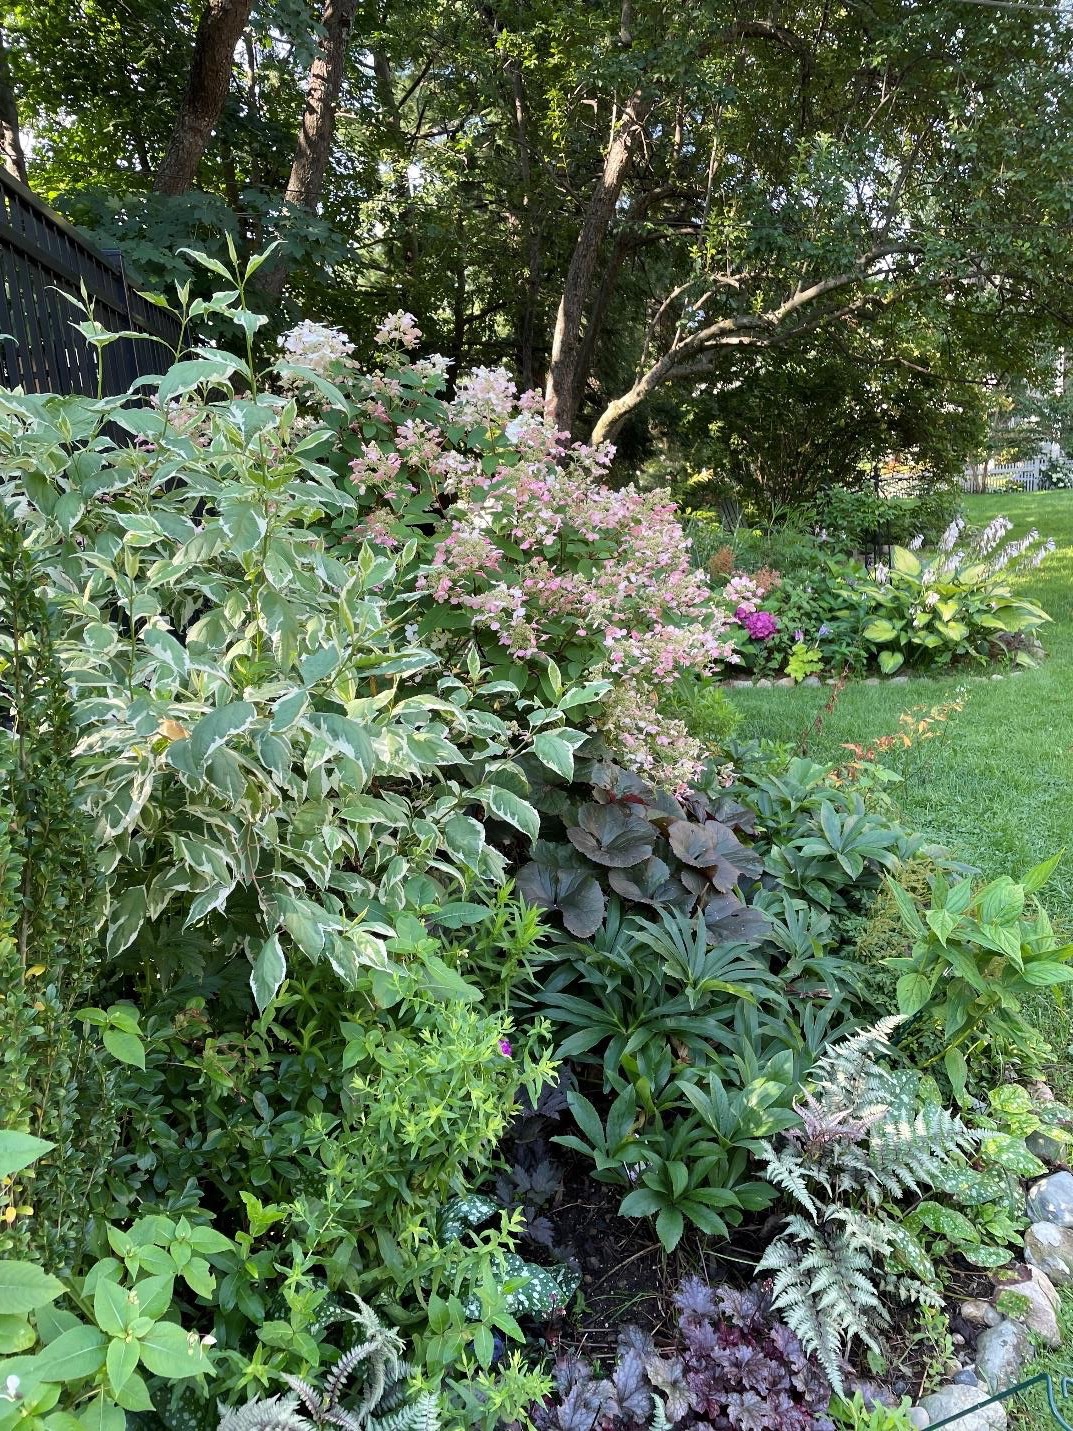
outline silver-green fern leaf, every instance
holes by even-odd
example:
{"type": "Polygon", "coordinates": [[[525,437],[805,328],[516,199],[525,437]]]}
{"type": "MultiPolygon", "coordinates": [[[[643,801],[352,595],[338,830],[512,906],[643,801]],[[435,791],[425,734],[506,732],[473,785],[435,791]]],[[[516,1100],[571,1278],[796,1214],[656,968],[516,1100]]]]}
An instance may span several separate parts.
{"type": "Polygon", "coordinates": [[[325,1431],[328,1427],[343,1431],[439,1431],[439,1407],[434,1397],[423,1394],[408,1404],[402,1387],[412,1368],[402,1359],[403,1341],[395,1330],[384,1326],[370,1306],[355,1297],[355,1309],[345,1308],[345,1319],[357,1324],[362,1339],[338,1357],[319,1389],[301,1378],[287,1375],[283,1378],[292,1390],[288,1396],[255,1401],[231,1410],[221,1407],[220,1431],[325,1431]],[[342,1404],[351,1379],[361,1373],[361,1392],[352,1406],[342,1404]]]}
{"type": "Polygon", "coordinates": [[[220,1404],[219,1431],[313,1431],[312,1423],[297,1411],[298,1399],[293,1393],[285,1396],[278,1396],[249,1402],[243,1406],[229,1409],[220,1404]]]}
{"type": "Polygon", "coordinates": [[[883,1063],[895,1054],[889,1037],[900,1020],[891,1018],[830,1048],[815,1064],[810,1088],[797,1101],[800,1126],[785,1132],[778,1146],[765,1144],[766,1177],[801,1210],[787,1219],[782,1234],[767,1250],[757,1269],[774,1273],[774,1303],[807,1350],[815,1353],[835,1389],[841,1391],[845,1351],[855,1338],[878,1351],[877,1335],[889,1321],[885,1300],[935,1303],[937,1277],[923,1244],[886,1210],[910,1194],[916,1196],[942,1185],[979,1138],[955,1114],[920,1098],[918,1075],[883,1063]]]}

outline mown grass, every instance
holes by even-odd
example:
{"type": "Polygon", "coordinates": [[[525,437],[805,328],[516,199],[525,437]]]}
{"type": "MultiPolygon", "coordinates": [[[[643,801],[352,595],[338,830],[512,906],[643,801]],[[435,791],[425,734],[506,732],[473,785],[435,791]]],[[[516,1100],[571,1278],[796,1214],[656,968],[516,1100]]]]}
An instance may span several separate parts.
{"type": "MultiPolygon", "coordinates": [[[[1046,904],[1067,938],[1073,935],[1073,492],[970,497],[967,505],[971,521],[984,522],[1001,511],[1015,523],[1015,537],[1034,527],[1057,542],[1057,551],[1021,580],[1022,588],[1054,618],[1043,635],[1049,658],[1036,669],[993,680],[990,672],[846,687],[816,733],[811,730],[832,693],[829,687],[761,688],[731,692],[744,717],[740,735],[807,743],[808,753],[818,760],[840,761],[844,742],[863,744],[897,730],[902,711],[944,703],[964,688],[966,707],[946,722],[939,737],[910,755],[903,785],[894,788],[905,824],[948,846],[990,876],[1006,872],[1016,876],[1061,848],[1069,852],[1044,894],[1046,904]]],[[[1038,1000],[1035,1018],[1060,1059],[1052,1080],[1065,1097],[1073,1096],[1071,1009],[1048,999],[1038,1000]]]]}

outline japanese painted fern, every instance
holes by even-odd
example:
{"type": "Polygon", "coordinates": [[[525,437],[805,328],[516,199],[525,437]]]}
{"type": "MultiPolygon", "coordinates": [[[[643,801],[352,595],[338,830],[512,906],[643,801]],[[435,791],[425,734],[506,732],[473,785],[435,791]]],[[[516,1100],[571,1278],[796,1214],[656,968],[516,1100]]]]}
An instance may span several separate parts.
{"type": "Polygon", "coordinates": [[[360,1340],[340,1356],[325,1378],[322,1391],[294,1376],[285,1377],[292,1390],[288,1395],[256,1400],[229,1410],[222,1406],[218,1431],[325,1431],[331,1427],[344,1431],[440,1431],[439,1405],[433,1396],[425,1392],[410,1402],[405,1399],[404,1385],[412,1370],[402,1358],[403,1342],[395,1331],[384,1327],[370,1307],[355,1298],[357,1310],[347,1315],[360,1328],[360,1340]],[[351,1405],[344,1406],[343,1399],[351,1379],[360,1372],[361,1384],[351,1405]]]}
{"type": "Polygon", "coordinates": [[[806,1349],[815,1353],[835,1389],[841,1391],[844,1354],[855,1337],[878,1352],[878,1336],[890,1320],[885,1306],[891,1299],[937,1304],[941,1301],[935,1269],[922,1243],[902,1225],[898,1204],[909,1194],[919,1195],[943,1185],[952,1164],[960,1164],[979,1136],[938,1104],[921,1101],[919,1076],[884,1063],[893,1053],[889,1036],[899,1020],[889,1019],[829,1049],[816,1063],[811,1087],[797,1103],[802,1125],[785,1133],[778,1146],[765,1144],[766,1176],[798,1205],[800,1211],[787,1218],[781,1235],[768,1248],[757,1270],[774,1273],[774,1303],[806,1349]]]}

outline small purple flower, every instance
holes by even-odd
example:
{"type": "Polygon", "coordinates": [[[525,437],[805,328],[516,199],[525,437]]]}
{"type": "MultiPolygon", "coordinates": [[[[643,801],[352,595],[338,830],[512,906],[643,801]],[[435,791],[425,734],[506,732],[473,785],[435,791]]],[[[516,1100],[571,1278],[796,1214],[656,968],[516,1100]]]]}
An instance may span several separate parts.
{"type": "Polygon", "coordinates": [[[829,636],[831,633],[831,628],[826,622],[821,624],[817,631],[817,638],[823,638],[829,636]]]}
{"type": "Polygon", "coordinates": [[[508,1058],[512,1057],[512,1046],[509,1040],[505,1037],[498,1040],[498,1047],[500,1052],[504,1057],[508,1058]]]}
{"type": "Polygon", "coordinates": [[[761,641],[767,640],[776,633],[779,628],[779,624],[776,618],[770,613],[763,611],[757,611],[740,618],[750,638],[761,641]]]}
{"type": "Polygon", "coordinates": [[[804,640],[804,631],[798,628],[793,634],[795,643],[802,643],[804,640]]]}

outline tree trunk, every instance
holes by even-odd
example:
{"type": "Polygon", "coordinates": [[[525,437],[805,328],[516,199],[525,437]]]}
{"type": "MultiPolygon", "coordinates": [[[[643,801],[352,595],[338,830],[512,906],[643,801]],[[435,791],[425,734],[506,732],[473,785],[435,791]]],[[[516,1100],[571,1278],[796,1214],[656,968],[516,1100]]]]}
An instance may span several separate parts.
{"type": "Polygon", "coordinates": [[[589,201],[582,226],[569,264],[557,315],[545,393],[546,411],[562,431],[572,431],[581,397],[578,383],[583,321],[598,263],[600,248],[608,230],[631,165],[634,147],[649,109],[638,90],[630,97],[613,133],[604,161],[602,172],[589,201]]]}
{"type": "Polygon", "coordinates": [[[25,158],[20,135],[16,99],[7,54],[0,34],[0,161],[5,169],[24,184],[28,182],[25,158]]]}
{"type": "MultiPolygon", "coordinates": [[[[304,110],[289,178],[284,195],[284,205],[313,213],[319,203],[330,156],[351,31],[358,0],[325,0],[322,18],[323,36],[310,68],[304,110]]],[[[280,298],[291,265],[285,255],[263,274],[262,287],[271,298],[280,298]]]]}
{"type": "Polygon", "coordinates": [[[235,50],[252,10],[252,0],[206,0],[195,36],[193,53],[186,87],[166,153],[157,173],[154,186],[156,192],[179,196],[192,188],[197,169],[229,93],[235,50]]]}

